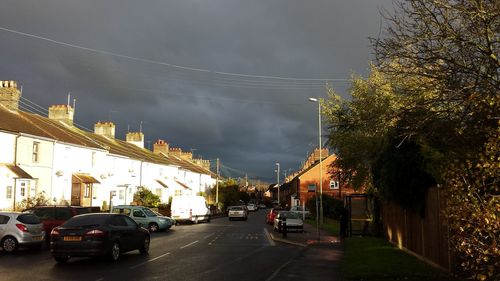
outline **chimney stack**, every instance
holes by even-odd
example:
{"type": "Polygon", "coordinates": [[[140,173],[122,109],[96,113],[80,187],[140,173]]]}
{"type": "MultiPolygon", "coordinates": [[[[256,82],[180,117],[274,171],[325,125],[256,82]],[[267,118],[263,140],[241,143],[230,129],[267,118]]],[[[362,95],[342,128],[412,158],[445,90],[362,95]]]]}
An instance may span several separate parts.
{"type": "Polygon", "coordinates": [[[193,158],[193,153],[191,152],[181,152],[181,153],[180,157],[185,160],[191,161],[193,158]]]}
{"type": "Polygon", "coordinates": [[[19,101],[21,96],[21,92],[19,91],[17,87],[17,83],[15,81],[9,80],[11,81],[0,81],[0,104],[4,105],[8,109],[17,111],[19,106],[19,101]]]}
{"type": "Polygon", "coordinates": [[[74,108],[69,105],[53,105],[49,107],[49,111],[48,115],[49,119],[60,121],[67,124],[68,125],[73,126],[74,110],[74,108]]]}
{"type": "Polygon", "coordinates": [[[114,123],[110,122],[102,122],[104,123],[99,122],[94,125],[94,132],[95,134],[104,136],[115,139],[115,127],[114,123]]]}
{"type": "Polygon", "coordinates": [[[127,142],[135,145],[141,148],[144,148],[144,134],[141,132],[128,132],[126,135],[126,140],[127,142]]]}
{"type": "Polygon", "coordinates": [[[170,154],[169,153],[169,145],[166,141],[159,139],[153,145],[153,153],[158,154],[162,153],[166,155],[170,154]]]}
{"type": "Polygon", "coordinates": [[[182,152],[181,148],[169,148],[169,155],[173,155],[179,157],[181,157],[182,153],[182,152]]]}

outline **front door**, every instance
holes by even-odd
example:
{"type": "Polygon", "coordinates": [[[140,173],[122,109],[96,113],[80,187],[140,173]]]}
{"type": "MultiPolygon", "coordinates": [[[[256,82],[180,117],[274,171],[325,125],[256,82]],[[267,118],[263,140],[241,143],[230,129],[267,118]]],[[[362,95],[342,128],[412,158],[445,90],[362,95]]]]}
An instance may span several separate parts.
{"type": "Polygon", "coordinates": [[[80,183],[74,183],[72,184],[71,199],[71,205],[74,206],[81,206],[81,198],[82,192],[81,194],[82,186],[80,183]]]}

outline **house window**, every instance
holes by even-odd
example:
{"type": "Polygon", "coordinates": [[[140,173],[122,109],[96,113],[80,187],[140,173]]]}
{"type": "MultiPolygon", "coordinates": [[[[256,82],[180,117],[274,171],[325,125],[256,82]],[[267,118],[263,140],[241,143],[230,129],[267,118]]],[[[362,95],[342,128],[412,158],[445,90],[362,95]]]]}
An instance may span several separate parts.
{"type": "Polygon", "coordinates": [[[85,184],[84,193],[84,198],[90,198],[92,186],[92,184],[85,184]]]}
{"type": "Polygon", "coordinates": [[[12,193],[13,187],[11,186],[7,186],[6,191],[6,199],[12,199],[12,193]]]}
{"type": "Polygon", "coordinates": [[[26,185],[23,181],[23,183],[21,183],[20,193],[22,197],[26,196],[26,185]]]}
{"type": "Polygon", "coordinates": [[[175,190],[175,194],[173,195],[177,196],[181,196],[182,195],[182,191],[180,190],[175,190]]]}
{"type": "Polygon", "coordinates": [[[337,181],[331,180],[330,183],[330,189],[339,189],[339,182],[337,181]]]}
{"type": "Polygon", "coordinates": [[[97,199],[97,194],[94,186],[92,186],[92,197],[93,199],[97,199]]]}
{"type": "Polygon", "coordinates": [[[96,157],[96,152],[92,152],[91,161],[91,167],[95,167],[96,157]]]}
{"type": "Polygon", "coordinates": [[[119,200],[124,200],[125,196],[125,191],[124,190],[120,190],[119,193],[119,200]]]}
{"type": "Polygon", "coordinates": [[[34,163],[38,163],[39,159],[39,151],[40,143],[38,142],[33,142],[33,146],[32,161],[34,163]]]}

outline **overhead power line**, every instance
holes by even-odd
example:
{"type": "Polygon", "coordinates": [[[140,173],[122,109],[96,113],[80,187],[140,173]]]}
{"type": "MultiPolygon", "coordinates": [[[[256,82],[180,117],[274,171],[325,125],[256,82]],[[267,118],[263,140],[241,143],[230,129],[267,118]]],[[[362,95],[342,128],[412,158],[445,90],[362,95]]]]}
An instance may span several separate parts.
{"type": "Polygon", "coordinates": [[[224,76],[263,79],[271,79],[289,81],[346,81],[349,79],[337,78],[307,78],[285,77],[279,76],[259,75],[236,73],[230,72],[212,71],[208,69],[198,68],[179,65],[161,61],[137,57],[131,56],[109,51],[92,48],[65,42],[37,35],[19,31],[3,27],[0,27],[0,30],[11,33],[27,37],[45,41],[55,44],[63,46],[100,54],[121,58],[135,61],[145,63],[158,65],[190,71],[205,73],[209,73],[224,76]]]}

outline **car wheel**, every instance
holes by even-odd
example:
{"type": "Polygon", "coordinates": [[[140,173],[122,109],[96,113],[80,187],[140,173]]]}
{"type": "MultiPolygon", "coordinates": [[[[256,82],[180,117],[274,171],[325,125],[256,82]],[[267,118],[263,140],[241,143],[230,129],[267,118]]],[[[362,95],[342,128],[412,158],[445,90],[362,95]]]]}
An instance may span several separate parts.
{"type": "Polygon", "coordinates": [[[154,223],[150,223],[148,226],[148,228],[149,232],[154,233],[152,232],[156,232],[160,229],[159,228],[158,224],[154,223]]]}
{"type": "Polygon", "coordinates": [[[18,247],[18,243],[16,239],[14,237],[8,236],[3,239],[1,245],[4,251],[8,253],[12,253],[16,251],[18,247]]]}
{"type": "Polygon", "coordinates": [[[113,261],[117,261],[119,259],[120,255],[120,246],[118,241],[115,241],[111,249],[111,254],[110,256],[113,261]]]}
{"type": "Polygon", "coordinates": [[[140,253],[143,254],[148,254],[150,246],[150,237],[148,236],[147,235],[144,239],[143,243],[140,249],[139,250],[140,253]]]}
{"type": "Polygon", "coordinates": [[[69,256],[54,256],[54,260],[55,258],[56,262],[61,263],[67,263],[68,259],[69,261],[69,256]]]}

